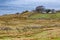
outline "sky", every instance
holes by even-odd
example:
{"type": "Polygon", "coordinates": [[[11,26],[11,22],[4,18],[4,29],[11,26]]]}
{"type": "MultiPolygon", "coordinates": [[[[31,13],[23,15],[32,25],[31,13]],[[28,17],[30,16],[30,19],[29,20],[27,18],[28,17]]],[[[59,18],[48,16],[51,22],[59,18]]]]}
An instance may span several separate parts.
{"type": "Polygon", "coordinates": [[[0,0],[0,15],[6,14],[10,14],[18,12],[22,12],[26,10],[34,10],[36,6],[38,6],[42,5],[46,7],[47,8],[59,10],[60,8],[60,1],[58,0],[0,0]]]}

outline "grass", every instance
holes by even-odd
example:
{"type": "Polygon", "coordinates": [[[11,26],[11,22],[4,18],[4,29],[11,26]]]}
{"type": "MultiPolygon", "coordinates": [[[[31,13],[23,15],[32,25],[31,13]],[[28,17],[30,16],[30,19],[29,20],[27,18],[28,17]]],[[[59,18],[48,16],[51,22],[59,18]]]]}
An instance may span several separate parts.
{"type": "MultiPolygon", "coordinates": [[[[2,39],[2,40],[12,40],[13,39],[13,40],[17,40],[17,39],[19,40],[22,39],[22,40],[60,40],[60,36],[59,35],[60,34],[59,32],[60,30],[59,28],[56,27],[53,27],[49,29],[53,29],[53,30],[47,30],[46,28],[42,29],[43,31],[42,32],[37,32],[36,33],[34,32],[34,34],[31,34],[31,36],[28,36],[28,34],[27,35],[26,34],[19,37],[18,37],[19,35],[18,36],[15,36],[13,35],[14,37],[11,36],[3,36],[3,37],[1,37],[0,39],[2,39]]],[[[30,32],[31,33],[32,31],[30,32]]],[[[38,31],[38,29],[37,30],[38,31]]],[[[33,29],[34,30],[34,29],[33,29]]],[[[29,35],[30,35],[30,34],[29,35]]]]}
{"type": "Polygon", "coordinates": [[[60,13],[52,14],[45,14],[37,13],[35,14],[30,16],[29,18],[34,19],[40,19],[38,18],[45,19],[60,19],[60,13]]]}
{"type": "MultiPolygon", "coordinates": [[[[40,13],[35,13],[36,14],[30,15],[30,13],[29,12],[20,15],[20,14],[19,15],[18,14],[16,15],[16,14],[14,14],[13,15],[11,14],[11,15],[0,16],[0,40],[60,40],[60,13],[56,13],[56,14],[40,14],[40,13]],[[23,15],[21,16],[21,15],[23,15]],[[26,18],[26,17],[28,17],[26,18]],[[27,16],[26,16],[27,15],[27,16]],[[30,19],[31,18],[31,19],[30,19]],[[41,19],[40,18],[41,18],[41,19]],[[33,19],[33,20],[32,20],[33,19]],[[37,20],[36,20],[37,19],[37,20]]],[[[31,14],[32,14],[32,13],[31,14]]]]}

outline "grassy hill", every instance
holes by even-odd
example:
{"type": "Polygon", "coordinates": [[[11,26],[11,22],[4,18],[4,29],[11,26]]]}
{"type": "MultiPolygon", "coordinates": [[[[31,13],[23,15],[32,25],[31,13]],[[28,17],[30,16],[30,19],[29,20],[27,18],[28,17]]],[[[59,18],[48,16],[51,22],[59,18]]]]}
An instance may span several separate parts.
{"type": "Polygon", "coordinates": [[[2,18],[7,19],[21,19],[19,20],[24,19],[60,19],[60,13],[58,12],[54,14],[45,13],[47,14],[38,13],[28,12],[24,12],[26,13],[17,14],[13,14],[0,16],[0,19],[4,19],[2,18]]]}
{"type": "Polygon", "coordinates": [[[28,18],[35,19],[60,19],[60,13],[51,14],[47,13],[47,14],[38,13],[34,13],[34,15],[32,15],[28,18]]]}
{"type": "Polygon", "coordinates": [[[12,14],[0,16],[0,40],[60,40],[60,13],[52,14],[43,14],[39,13],[25,12],[27,13],[17,14],[12,14]],[[33,20],[32,21],[32,19],[33,19],[33,20]]]}

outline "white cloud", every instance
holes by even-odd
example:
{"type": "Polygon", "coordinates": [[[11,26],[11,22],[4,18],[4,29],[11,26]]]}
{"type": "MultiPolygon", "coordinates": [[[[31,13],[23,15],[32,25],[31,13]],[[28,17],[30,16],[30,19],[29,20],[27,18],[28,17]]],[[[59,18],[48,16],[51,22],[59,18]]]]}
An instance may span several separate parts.
{"type": "Polygon", "coordinates": [[[58,0],[10,0],[12,1],[8,1],[4,4],[0,4],[1,6],[5,6],[18,7],[24,7],[22,8],[26,7],[30,7],[29,8],[38,6],[39,5],[43,5],[47,7],[48,8],[57,8],[58,7],[59,9],[60,5],[60,1],[58,0]]]}
{"type": "Polygon", "coordinates": [[[39,5],[54,5],[52,4],[56,5],[54,4],[60,4],[60,1],[58,0],[13,0],[15,1],[6,2],[5,6],[6,5],[10,5],[15,6],[25,6],[26,5],[28,6],[31,5],[29,6],[33,5],[31,6],[36,5],[34,6],[39,5]]]}
{"type": "MultiPolygon", "coordinates": [[[[15,1],[11,1],[10,4],[28,4],[36,2],[39,3],[37,2],[46,3],[52,3],[50,2],[56,3],[57,2],[58,4],[59,0],[13,0],[15,1]]],[[[9,3],[9,2],[8,1],[8,3],[9,3]]]]}
{"type": "Polygon", "coordinates": [[[41,5],[43,5],[47,7],[47,8],[51,8],[60,9],[60,0],[15,0],[7,1],[8,0],[4,1],[4,4],[2,0],[2,3],[0,3],[0,6],[3,6],[3,8],[0,7],[0,13],[3,13],[4,10],[4,14],[5,13],[9,13],[12,12],[10,13],[14,12],[19,12],[27,9],[28,10],[33,10],[36,6],[41,5]],[[10,10],[13,9],[15,10],[10,10]],[[3,10],[1,10],[2,8],[3,10]],[[5,7],[6,7],[6,8],[5,9],[5,7]],[[7,7],[8,7],[8,8],[7,9],[7,7]],[[16,10],[17,10],[18,11],[16,11],[16,10]]]}

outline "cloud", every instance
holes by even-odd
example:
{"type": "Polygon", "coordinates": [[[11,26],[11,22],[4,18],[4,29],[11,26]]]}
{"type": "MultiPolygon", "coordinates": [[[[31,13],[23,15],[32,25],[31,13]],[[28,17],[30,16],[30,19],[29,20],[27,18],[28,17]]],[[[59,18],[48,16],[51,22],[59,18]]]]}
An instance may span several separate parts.
{"type": "Polygon", "coordinates": [[[49,7],[50,4],[50,7],[57,5],[57,6],[60,5],[60,1],[58,0],[7,0],[3,1],[5,0],[0,0],[1,4],[0,2],[0,5],[5,6],[3,5],[7,6],[11,6],[20,7],[25,7],[23,6],[29,7],[34,6],[32,7],[40,5],[44,5],[48,7],[49,7]]]}
{"type": "Polygon", "coordinates": [[[6,5],[9,6],[22,7],[35,7],[39,5],[43,5],[47,7],[48,8],[55,8],[56,10],[56,7],[60,7],[59,4],[60,6],[60,1],[58,0],[10,0],[12,1],[7,1],[5,5],[6,7],[6,5]]]}
{"type": "Polygon", "coordinates": [[[49,8],[60,9],[60,0],[0,0],[0,13],[10,13],[21,12],[25,10],[33,10],[36,6],[43,5],[47,8],[49,8]]]}
{"type": "Polygon", "coordinates": [[[11,1],[10,4],[26,4],[37,3],[56,3],[56,2],[60,3],[59,0],[13,0],[15,1],[11,1]]]}

